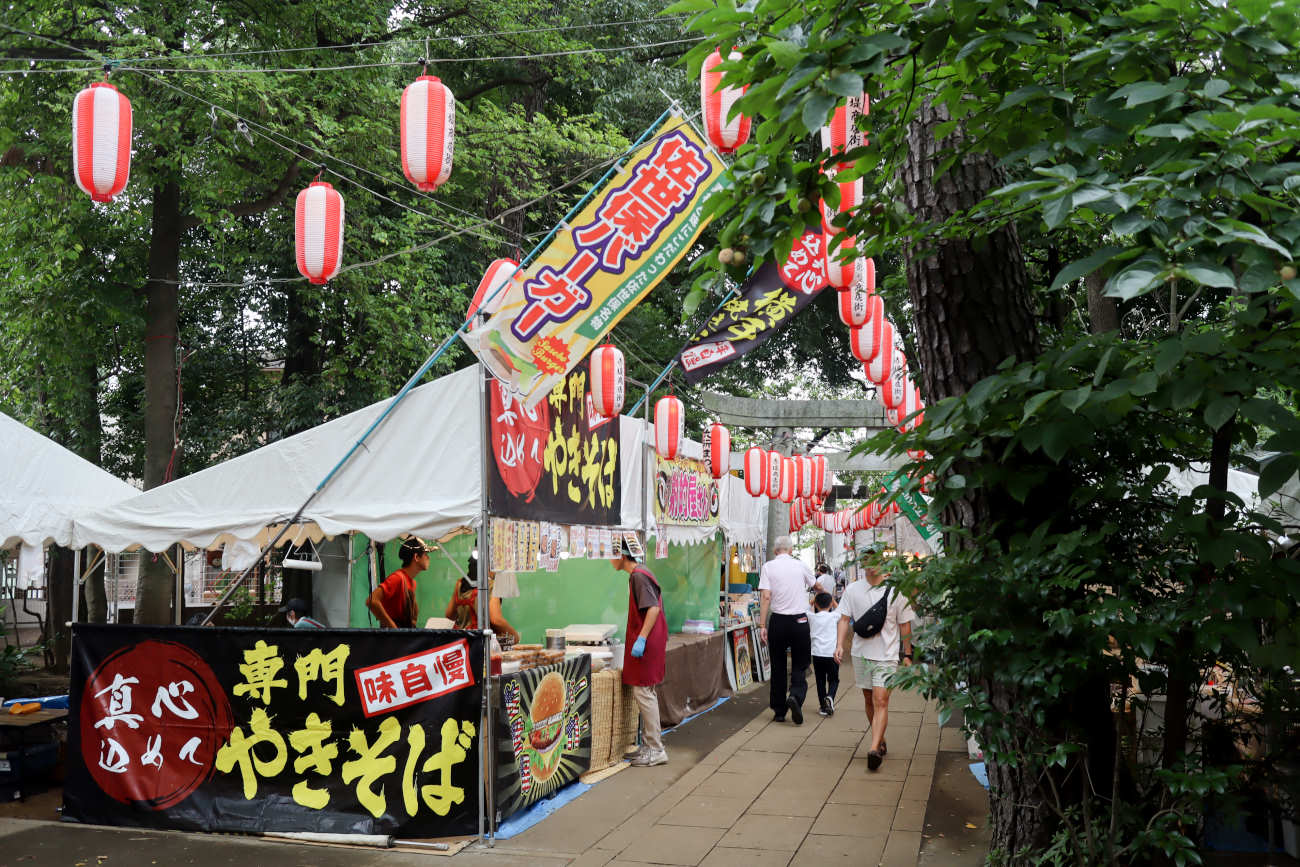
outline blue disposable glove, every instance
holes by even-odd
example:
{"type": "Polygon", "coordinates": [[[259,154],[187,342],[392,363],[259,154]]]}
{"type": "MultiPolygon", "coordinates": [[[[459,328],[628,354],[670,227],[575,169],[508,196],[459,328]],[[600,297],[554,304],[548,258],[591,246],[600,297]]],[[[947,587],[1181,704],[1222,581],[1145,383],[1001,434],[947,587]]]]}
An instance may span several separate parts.
{"type": "Polygon", "coordinates": [[[634,658],[641,658],[644,654],[646,646],[646,639],[643,637],[638,637],[633,645],[631,653],[634,658]]]}

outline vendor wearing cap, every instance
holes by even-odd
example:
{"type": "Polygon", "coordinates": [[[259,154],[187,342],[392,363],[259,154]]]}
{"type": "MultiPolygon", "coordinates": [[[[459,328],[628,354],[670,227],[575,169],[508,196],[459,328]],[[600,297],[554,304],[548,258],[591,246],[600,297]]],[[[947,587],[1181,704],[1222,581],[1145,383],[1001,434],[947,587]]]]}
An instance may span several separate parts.
{"type": "Polygon", "coordinates": [[[640,712],[642,747],[631,762],[633,766],[645,767],[667,764],[668,758],[662,744],[658,699],[655,687],[664,681],[666,666],[666,648],[668,631],[663,609],[661,589],[653,574],[639,563],[639,554],[630,547],[626,538],[621,538],[616,546],[619,556],[610,560],[614,569],[628,573],[629,589],[629,605],[625,640],[631,648],[625,656],[622,679],[624,684],[630,685],[640,712]]]}
{"type": "Polygon", "coordinates": [[[279,609],[279,613],[285,614],[287,620],[292,628],[325,628],[325,625],[309,616],[307,603],[302,598],[293,598],[279,609]]]}
{"type": "MultiPolygon", "coordinates": [[[[477,567],[477,558],[470,558],[467,574],[456,582],[444,616],[453,621],[454,628],[461,629],[478,630],[477,598],[478,594],[477,567]]],[[[491,628],[503,644],[518,644],[521,637],[504,616],[500,599],[495,593],[495,579],[489,584],[489,616],[491,628]]]]}
{"type": "Polygon", "coordinates": [[[414,628],[417,622],[418,606],[416,599],[416,577],[428,568],[430,560],[428,549],[418,538],[410,537],[403,542],[398,555],[403,566],[385,578],[366,600],[366,604],[383,628],[414,628]]]}

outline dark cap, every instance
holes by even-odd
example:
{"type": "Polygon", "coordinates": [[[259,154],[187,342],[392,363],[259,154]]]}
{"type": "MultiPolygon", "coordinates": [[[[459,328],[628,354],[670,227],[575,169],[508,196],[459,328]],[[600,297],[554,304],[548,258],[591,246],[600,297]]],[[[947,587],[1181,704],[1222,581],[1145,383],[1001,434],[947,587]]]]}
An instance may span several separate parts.
{"type": "Polygon", "coordinates": [[[416,537],[412,536],[404,540],[399,550],[399,558],[404,566],[409,564],[417,555],[425,553],[429,550],[421,540],[416,537]]]}
{"type": "Polygon", "coordinates": [[[300,616],[306,616],[309,610],[306,602],[300,598],[292,598],[279,608],[279,613],[283,614],[291,611],[300,616]]]}

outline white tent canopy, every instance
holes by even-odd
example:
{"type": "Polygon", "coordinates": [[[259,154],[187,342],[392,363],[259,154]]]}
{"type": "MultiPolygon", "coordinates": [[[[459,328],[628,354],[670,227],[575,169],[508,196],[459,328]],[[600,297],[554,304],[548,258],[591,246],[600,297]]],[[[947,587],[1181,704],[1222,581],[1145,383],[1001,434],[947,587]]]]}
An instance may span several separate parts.
{"type": "Polygon", "coordinates": [[[48,543],[70,545],[74,517],[81,513],[117,503],[140,494],[137,489],[6,415],[0,413],[0,443],[4,456],[0,468],[0,549],[21,543],[38,547],[48,543]]]}
{"type": "MultiPolygon", "coordinates": [[[[437,538],[479,523],[480,479],[479,405],[477,367],[470,367],[414,389],[319,494],[303,515],[302,523],[285,535],[289,541],[315,540],[355,530],[382,542],[408,532],[437,538]]],[[[156,552],[178,543],[191,548],[210,548],[239,540],[263,546],[298,509],[331,470],[390,403],[389,399],[141,494],[135,498],[76,520],[75,545],[96,544],[115,552],[141,547],[156,552]]]]}

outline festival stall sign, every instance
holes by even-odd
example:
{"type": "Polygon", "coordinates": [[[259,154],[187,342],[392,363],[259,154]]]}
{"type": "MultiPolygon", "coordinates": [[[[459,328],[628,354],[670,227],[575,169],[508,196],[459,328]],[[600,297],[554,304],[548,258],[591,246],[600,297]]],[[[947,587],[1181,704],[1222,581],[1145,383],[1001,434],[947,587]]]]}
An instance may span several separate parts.
{"type": "Polygon", "coordinates": [[[487,369],[527,406],[536,404],[677,264],[709,221],[702,208],[708,195],[723,183],[724,166],[684,119],[672,115],[651,138],[624,159],[622,167],[596,196],[556,234],[554,241],[529,264],[521,277],[511,282],[499,307],[488,322],[461,336],[487,369]]]}
{"type": "Polygon", "coordinates": [[[617,525],[621,520],[620,436],[618,419],[597,415],[591,408],[588,368],[585,360],[553,387],[545,399],[530,407],[517,399],[498,379],[489,382],[488,421],[492,458],[488,466],[489,511],[496,516],[571,524],[617,525]]]}
{"type": "Polygon", "coordinates": [[[655,516],[656,524],[698,527],[717,526],[719,522],[720,506],[719,481],[712,478],[709,465],[702,460],[680,457],[668,460],[656,456],[655,516]]]}
{"type": "Polygon", "coordinates": [[[64,818],[95,824],[228,832],[311,832],[424,837],[475,834],[479,828],[478,743],[482,694],[483,640],[481,634],[458,631],[387,631],[166,627],[74,624],[67,782],[64,789],[64,818]]]}
{"type": "Polygon", "coordinates": [[[765,263],[743,284],[737,297],[724,303],[680,354],[678,360],[688,382],[694,384],[760,345],[795,316],[829,285],[826,272],[824,240],[819,228],[807,232],[796,242],[789,257],[779,266],[774,262],[765,263]]]}
{"type": "Polygon", "coordinates": [[[751,646],[750,629],[746,627],[732,631],[729,636],[731,640],[736,684],[736,689],[742,689],[753,683],[754,667],[751,655],[751,646]]]}
{"type": "Polygon", "coordinates": [[[591,656],[582,654],[555,665],[528,669],[500,678],[497,738],[497,772],[496,803],[502,819],[526,808],[576,779],[591,766],[591,656]]]}

